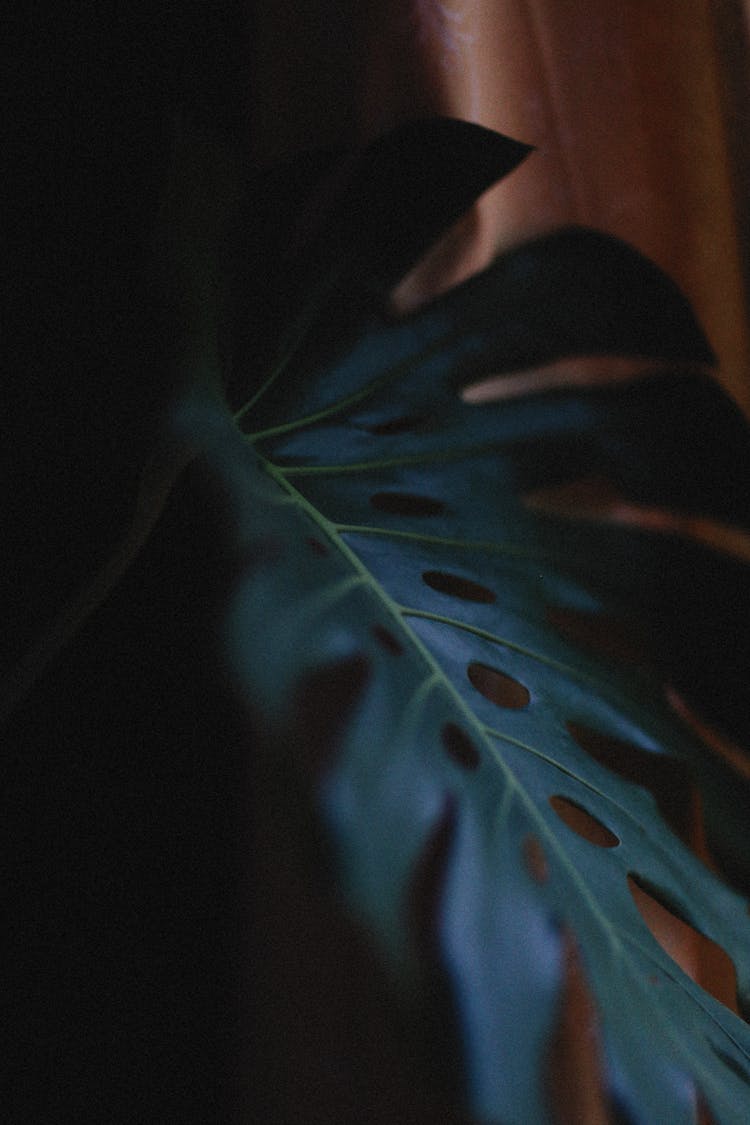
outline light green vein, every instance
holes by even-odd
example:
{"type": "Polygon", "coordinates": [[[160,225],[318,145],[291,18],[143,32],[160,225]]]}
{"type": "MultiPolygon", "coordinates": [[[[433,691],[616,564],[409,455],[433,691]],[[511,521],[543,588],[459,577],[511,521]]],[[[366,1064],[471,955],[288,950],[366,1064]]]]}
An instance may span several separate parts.
{"type": "Polygon", "coordinates": [[[338,602],[343,600],[352,590],[365,585],[365,578],[360,574],[354,574],[338,580],[318,591],[297,617],[297,624],[302,625],[310,622],[316,617],[330,609],[338,602]]]}
{"type": "MultiPolygon", "coordinates": [[[[290,421],[258,431],[245,434],[248,440],[255,444],[269,438],[283,435],[332,418],[360,402],[365,400],[390,383],[403,375],[412,371],[416,365],[425,361],[442,351],[446,337],[415,353],[408,356],[372,380],[358,391],[353,392],[318,410],[290,421]]],[[[264,388],[234,417],[240,421],[280,372],[276,372],[272,379],[270,375],[264,388]]]]}
{"type": "Polygon", "coordinates": [[[487,749],[497,766],[504,786],[511,787],[526,810],[529,818],[554,849],[566,871],[571,882],[594,916],[598,919],[603,932],[612,946],[621,950],[620,936],[603,913],[594,897],[532,799],[513,772],[504,761],[498,749],[485,733],[483,726],[429,649],[404,621],[406,611],[395,602],[336,531],[334,525],[284,478],[274,465],[260,458],[266,470],[277,482],[281,488],[297,497],[300,509],[330,537],[335,541],[342,555],[372,589],[386,611],[409,633],[412,643],[428,670],[427,679],[441,683],[467,726],[487,749]]]}
{"type": "Polygon", "coordinates": [[[517,748],[529,753],[545,762],[567,776],[576,781],[598,796],[616,807],[631,819],[635,819],[630,812],[591,782],[584,778],[573,770],[555,759],[532,746],[487,725],[484,730],[487,737],[507,743],[517,748]]]}
{"type": "MultiPolygon", "coordinates": [[[[595,912],[605,930],[612,931],[613,944],[627,945],[637,950],[646,960],[655,965],[679,987],[685,991],[717,1028],[733,1042],[743,1056],[750,1059],[745,1049],[727,1027],[719,1021],[715,1014],[706,1007],[701,995],[701,987],[686,974],[682,980],[672,970],[674,964],[667,955],[664,964],[655,951],[643,945],[636,935],[624,930],[620,933],[615,932],[605,915],[598,908],[595,912]],[[685,979],[689,980],[695,990],[686,988],[685,979]]],[[[546,754],[523,742],[486,725],[483,731],[486,737],[506,742],[534,755],[583,786],[616,808],[641,831],[645,827],[630,811],[597,787],[546,754]]],[[[519,782],[518,789],[529,802],[542,823],[547,835],[551,837],[555,853],[566,855],[565,845],[543,819],[519,782]]],[[[501,813],[506,817],[510,800],[507,790],[502,799],[501,813]]],[[[499,753],[491,744],[493,756],[497,757],[499,753]]],[[[653,846],[660,847],[659,842],[652,840],[653,846]]],[[[577,874],[576,867],[566,864],[577,874]]],[[[585,897],[591,901],[587,889],[585,897]]]]}
{"type": "Polygon", "coordinates": [[[525,809],[529,818],[536,826],[540,836],[545,838],[548,846],[559,859],[574,887],[593,915],[598,920],[603,932],[614,949],[620,949],[622,945],[619,933],[610,922],[569,856],[566,849],[545,818],[532,798],[502,757],[499,751],[473,715],[473,726],[479,726],[486,744],[494,761],[499,765],[508,785],[512,785],[514,792],[525,809]]]}
{"type": "Polygon", "coordinates": [[[404,617],[423,619],[455,628],[516,652],[536,662],[554,669],[567,677],[588,683],[595,683],[574,667],[544,656],[540,653],[486,630],[451,617],[409,607],[401,607],[401,611],[404,617]]]}
{"type": "MultiPolygon", "coordinates": [[[[537,830],[551,851],[560,861],[568,878],[591,913],[597,920],[612,949],[620,951],[623,956],[626,946],[636,949],[648,962],[656,966],[683,989],[721,1031],[735,1042],[739,1049],[746,1055],[742,1047],[712,1012],[708,1010],[700,995],[700,987],[693,982],[696,991],[686,988],[684,983],[670,971],[670,960],[665,953],[663,962],[656,951],[643,944],[635,933],[616,929],[602,909],[573,862],[569,857],[567,848],[539,810],[538,806],[502,758],[499,749],[489,740],[490,728],[483,728],[483,734],[492,756],[506,777],[511,779],[514,793],[525,807],[530,818],[537,826],[537,830]]],[[[493,737],[497,736],[525,750],[535,753],[532,747],[510,737],[491,731],[493,737]]],[[[510,798],[506,792],[503,797],[505,816],[510,806],[510,798]]]]}
{"type": "Polygon", "coordinates": [[[248,441],[255,444],[272,437],[280,436],[317,423],[325,421],[331,417],[367,398],[378,389],[380,384],[385,384],[392,378],[396,377],[400,372],[388,372],[387,376],[381,376],[360,390],[320,410],[290,422],[277,425],[261,431],[245,434],[248,441]]]}
{"type": "Polygon", "coordinates": [[[514,794],[512,790],[509,786],[504,789],[496,814],[495,818],[499,826],[502,830],[506,829],[514,794]]]}
{"type": "Polygon", "coordinates": [[[405,707],[400,725],[402,731],[408,735],[411,729],[417,726],[419,714],[430,694],[443,683],[444,676],[434,670],[428,677],[424,679],[413,693],[405,707]]]}
{"type": "Polygon", "coordinates": [[[448,464],[485,455],[489,453],[502,454],[502,448],[497,442],[493,441],[448,450],[444,449],[376,460],[348,463],[324,465],[294,465],[286,467],[279,466],[279,471],[287,477],[298,476],[330,476],[352,474],[358,474],[414,465],[448,464]]]}
{"type": "MultiPolygon", "coordinates": [[[[566,848],[542,814],[537,804],[502,757],[500,750],[493,740],[498,736],[536,754],[532,748],[486,727],[481,723],[431,652],[404,620],[410,616],[437,620],[466,629],[464,623],[398,606],[342,537],[340,528],[321,513],[270,463],[260,458],[267,472],[285,492],[294,497],[300,509],[332,540],[360,578],[363,586],[369,586],[383,608],[408,634],[427,671],[421,691],[416,692],[412,700],[425,699],[435,686],[442,685],[469,729],[487,749],[499,772],[502,789],[500,808],[509,808],[514,796],[521,803],[532,825],[557,858],[573,890],[598,923],[604,938],[616,956],[624,957],[627,949],[637,950],[644,959],[674,980],[722,1033],[733,1041],[742,1054],[747,1053],[713,1013],[706,1008],[697,985],[687,989],[684,981],[671,972],[666,954],[660,957],[658,951],[643,944],[636,933],[616,928],[604,912],[569,855],[566,848]]],[[[540,657],[533,653],[525,653],[570,675],[576,675],[575,670],[540,657]]],[[[468,627],[469,631],[501,644],[509,644],[482,630],[468,627]]]]}
{"type": "Polygon", "coordinates": [[[334,526],[340,535],[353,535],[374,536],[458,549],[474,552],[479,551],[541,561],[552,562],[552,556],[547,553],[510,544],[502,544],[494,541],[453,539],[449,537],[435,536],[375,526],[338,523],[334,526]]]}

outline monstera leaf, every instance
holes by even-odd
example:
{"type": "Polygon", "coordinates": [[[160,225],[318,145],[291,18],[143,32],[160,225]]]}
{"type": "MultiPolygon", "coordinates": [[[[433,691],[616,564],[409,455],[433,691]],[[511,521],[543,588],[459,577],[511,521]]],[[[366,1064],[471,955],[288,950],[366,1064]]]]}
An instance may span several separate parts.
{"type": "MultiPolygon", "coordinates": [[[[104,803],[102,819],[122,826],[125,857],[152,801],[132,802],[144,775],[167,776],[151,726],[164,710],[175,744],[198,745],[188,717],[198,661],[174,656],[192,645],[192,629],[122,580],[190,457],[218,483],[231,559],[229,586],[183,599],[203,622],[220,606],[221,669],[258,736],[259,777],[277,779],[253,798],[281,835],[293,820],[303,844],[327,863],[335,907],[371,938],[402,1007],[450,1021],[463,1090],[443,1119],[509,1123],[594,1120],[740,1123],[750,1118],[750,922],[746,903],[748,765],[738,745],[747,737],[748,637],[741,618],[748,591],[747,432],[736,412],[700,370],[713,356],[686,302],[667,278],[627,245],[587,229],[560,230],[503,255],[489,269],[405,320],[384,312],[384,294],[477,195],[522,160],[527,147],[461,122],[411,124],[349,163],[314,157],[297,174],[316,190],[270,288],[246,275],[254,330],[243,334],[241,291],[233,369],[218,379],[216,203],[235,189],[198,199],[194,164],[176,180],[164,276],[176,275],[174,306],[190,380],[144,478],[139,515],[110,564],[66,611],[5,687],[7,713],[25,699],[74,634],[72,671],[52,699],[87,697],[110,645],[101,620],[113,636],[118,692],[136,708],[148,692],[149,667],[125,690],[139,647],[130,622],[157,620],[155,662],[169,666],[161,681],[175,699],[156,700],[132,746],[124,715],[113,775],[140,745],[134,779],[104,803]],[[722,947],[728,986],[710,993],[670,953],[654,915],[722,947]],[[553,1074],[577,1011],[593,1103],[566,1105],[553,1074]],[[288,325],[274,351],[265,323],[288,325]],[[620,356],[639,360],[614,381],[620,356]],[[703,823],[702,858],[690,845],[703,823]],[[94,614],[120,582],[119,599],[94,614]],[[553,361],[589,356],[566,369],[553,361]]],[[[154,588],[165,601],[174,546],[165,540],[152,556],[164,572],[154,588]]],[[[320,1118],[301,1105],[294,1120],[368,1119],[366,1106],[320,1118]]],[[[179,801],[169,819],[176,871],[183,812],[179,801]]],[[[230,723],[203,717],[207,745],[230,723]]],[[[258,221],[266,236],[278,227],[271,202],[258,221]]],[[[112,692],[98,688],[105,733],[112,692]]],[[[166,530],[191,528],[179,505],[166,530]]],[[[180,757],[178,793],[188,792],[190,776],[180,757]]],[[[98,875],[88,909],[95,910],[105,881],[98,875]]],[[[315,1066],[297,1057],[291,1062],[317,1081],[315,1066]]],[[[137,879],[161,882],[144,860],[137,879]]],[[[214,701],[216,666],[205,671],[214,701]]]]}
{"type": "MultiPolygon", "coordinates": [[[[256,391],[234,413],[214,396],[187,395],[173,423],[204,457],[225,494],[239,572],[221,625],[224,658],[237,692],[287,777],[310,786],[345,909],[374,935],[383,961],[408,998],[429,987],[437,964],[451,995],[470,1110],[482,1122],[545,1122],[555,1116],[548,1084],[550,1054],[574,974],[586,978],[595,1014],[602,1103],[614,1121],[692,1123],[701,1104],[719,1122],[743,1122],[750,1114],[750,1034],[741,1014],[750,1001],[750,921],[743,893],[747,781],[701,738],[741,740],[747,729],[745,681],[749,642],[736,616],[747,602],[748,576],[746,487],[740,473],[750,451],[745,427],[715,386],[693,368],[712,357],[685,301],[664,275],[623,243],[589,230],[569,228],[500,256],[492,267],[408,319],[394,320],[358,298],[356,334],[348,312],[337,335],[335,301],[326,303],[321,345],[308,319],[270,375],[246,374],[256,391]],[[644,920],[650,906],[687,923],[726,952],[736,968],[738,1005],[714,998],[674,961],[644,920]],[[620,381],[519,379],[517,373],[565,356],[635,356],[655,363],[620,381]],[[681,839],[691,782],[701,790],[710,847],[733,877],[735,890],[681,839]]],[[[357,279],[356,256],[336,277],[342,309],[357,279]]],[[[363,270],[386,274],[373,238],[362,241],[363,270]]]]}

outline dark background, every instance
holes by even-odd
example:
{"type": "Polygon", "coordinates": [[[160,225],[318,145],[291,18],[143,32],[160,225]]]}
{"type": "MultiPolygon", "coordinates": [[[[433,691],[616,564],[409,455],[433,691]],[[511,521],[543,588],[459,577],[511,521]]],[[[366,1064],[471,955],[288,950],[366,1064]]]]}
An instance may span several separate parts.
{"type": "MultiPolygon", "coordinates": [[[[224,563],[204,483],[194,475],[179,488],[156,535],[120,588],[48,672],[2,732],[3,941],[3,1024],[10,1042],[0,1065],[2,1117],[7,1121],[218,1121],[250,1118],[240,1076],[244,1042],[241,953],[247,940],[246,895],[242,893],[244,735],[231,719],[215,665],[211,600],[224,563]]],[[[250,30],[245,5],[151,3],[72,3],[51,16],[37,4],[16,8],[3,66],[9,93],[5,119],[2,435],[2,675],[6,674],[66,600],[104,561],[131,517],[138,475],[178,381],[150,273],[151,240],[167,162],[170,114],[176,109],[240,141],[246,117],[241,71],[247,61],[250,30]]]]}
{"type": "Polygon", "coordinates": [[[34,585],[33,605],[19,606],[12,635],[38,628],[28,611],[46,616],[65,590],[79,581],[81,563],[91,566],[91,550],[117,533],[132,502],[133,475],[140,467],[154,421],[173,392],[167,346],[154,315],[149,263],[156,210],[164,188],[171,113],[177,109],[240,141],[246,115],[241,68],[247,69],[249,18],[240,4],[176,6],[156,5],[72,4],[60,16],[44,16],[33,6],[16,16],[5,63],[10,99],[4,153],[7,237],[4,324],[5,345],[3,474],[5,501],[11,505],[5,526],[22,561],[21,583],[34,585]]]}
{"type": "MultiPolygon", "coordinates": [[[[145,548],[118,586],[10,716],[2,732],[0,822],[6,871],[3,886],[2,1022],[11,1042],[0,1065],[0,1102],[4,1122],[274,1122],[279,1124],[448,1121],[446,1101],[456,1092],[456,1057],[438,980],[436,1011],[405,1019],[364,938],[337,908],[310,825],[309,797],[286,777],[258,768],[252,717],[240,711],[226,685],[214,630],[234,567],[221,502],[200,462],[185,472],[145,548]]],[[[130,520],[141,470],[180,385],[174,334],[153,269],[153,235],[165,183],[175,112],[231,145],[252,180],[253,99],[274,73],[272,40],[255,49],[256,8],[245,3],[156,3],[77,3],[53,17],[31,7],[16,10],[3,66],[8,86],[3,314],[0,675],[6,676],[73,595],[108,558],[130,520]]],[[[307,173],[279,176],[240,220],[237,308],[243,349],[252,347],[253,332],[274,335],[266,274],[307,173]]],[[[322,81],[321,105],[304,105],[299,122],[282,121],[279,157],[304,146],[306,125],[335,100],[333,87],[322,81]]],[[[312,55],[318,60],[349,24],[315,20],[312,55]]],[[[282,44],[280,87],[295,89],[291,51],[282,44]]],[[[270,157],[267,93],[264,151],[270,157]]]]}

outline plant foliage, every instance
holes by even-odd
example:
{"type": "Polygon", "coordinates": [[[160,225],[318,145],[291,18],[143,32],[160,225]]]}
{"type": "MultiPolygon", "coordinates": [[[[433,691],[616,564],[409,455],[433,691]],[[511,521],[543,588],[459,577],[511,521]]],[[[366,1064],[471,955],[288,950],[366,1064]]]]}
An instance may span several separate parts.
{"type": "Polygon", "coordinates": [[[348,908],[366,924],[398,978],[419,990],[427,948],[409,904],[427,863],[434,894],[428,927],[454,1003],[470,1107],[482,1121],[546,1121],[551,1112],[544,1076],[564,989],[566,950],[573,942],[594,996],[607,1101],[625,1120],[690,1122],[701,1096],[719,1121],[743,1121],[750,1110],[750,1037],[744,1020],[697,985],[655,941],[633,899],[634,884],[726,950],[736,966],[740,1011],[750,997],[750,928],[745,899],[700,862],[665,817],[665,793],[647,788],[657,766],[673,788],[689,777],[701,787],[712,848],[742,871],[747,788],[670,707],[676,693],[740,738],[747,713],[743,685],[749,647],[736,611],[747,599],[747,559],[690,531],[747,522],[746,490],[738,472],[750,452],[743,424],[713,384],[689,368],[712,357],[684,299],[661,272],[622,242],[586,229],[561,230],[504,254],[486,271],[407,319],[392,321],[377,298],[440,229],[485,186],[493,152],[503,174],[524,154],[512,142],[442,121],[379,145],[339,208],[338,242],[322,237],[314,253],[319,276],[336,279],[317,310],[325,321],[322,345],[307,321],[283,360],[234,418],[224,406],[189,399],[177,423],[204,452],[230,501],[237,548],[245,562],[223,620],[226,660],[239,692],[291,773],[306,774],[305,756],[326,746],[314,792],[348,908]],[[620,383],[535,390],[475,403],[461,390],[489,376],[503,376],[566,356],[633,355],[662,363],[653,375],[620,383]],[[428,158],[441,131],[456,139],[444,159],[447,203],[409,238],[409,219],[422,216],[428,158]],[[394,192],[394,152],[405,142],[410,164],[394,192]],[[608,519],[584,499],[607,483],[608,519]],[[617,512],[661,513],[661,520],[617,519],[617,512]],[[622,622],[629,622],[631,643],[622,647],[622,622]],[[649,642],[631,642],[640,622],[649,642]]]}
{"type": "Polygon", "coordinates": [[[240,348],[231,377],[233,404],[198,380],[172,413],[171,428],[206,464],[224,496],[238,576],[226,592],[220,627],[223,665],[286,785],[273,790],[274,801],[311,792],[343,908],[371,934],[407,1005],[422,1005],[438,974],[450,995],[468,1109],[482,1122],[546,1122],[556,1114],[548,1081],[551,1046],[563,1013],[571,956],[580,964],[593,997],[603,1101],[617,1121],[692,1123],[700,1098],[721,1123],[750,1117],[750,1035],[741,1014],[750,1004],[750,924],[745,896],[747,781],[697,734],[694,714],[738,743],[747,733],[748,640],[737,612],[748,600],[747,552],[737,526],[747,528],[747,432],[733,407],[697,368],[712,355],[686,302],[668,278],[630,247],[590,229],[559,230],[501,255],[491,267],[407,319],[392,318],[383,295],[475,197],[524,158],[526,147],[460,122],[413,124],[374,145],[319,191],[273,301],[289,326],[265,372],[240,348]],[[724,949],[737,969],[737,1012],[694,982],[653,936],[635,901],[651,898],[724,949]],[[633,356],[652,363],[636,380],[513,384],[517,372],[578,356],[633,356]],[[692,785],[700,791],[709,845],[727,878],[709,869],[684,840],[692,785]],[[466,388],[495,377],[495,399],[481,401],[466,388]]]}

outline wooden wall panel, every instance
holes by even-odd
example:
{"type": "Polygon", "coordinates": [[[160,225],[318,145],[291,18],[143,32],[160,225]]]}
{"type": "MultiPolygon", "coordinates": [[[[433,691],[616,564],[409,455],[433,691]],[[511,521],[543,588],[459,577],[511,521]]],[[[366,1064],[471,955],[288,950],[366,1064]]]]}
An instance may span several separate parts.
{"type": "Polygon", "coordinates": [[[727,129],[727,64],[718,56],[737,36],[717,34],[741,0],[667,0],[381,0],[357,10],[346,2],[321,33],[327,5],[320,0],[308,0],[295,6],[261,5],[257,28],[258,56],[254,137],[261,155],[375,133],[400,118],[436,111],[466,117],[534,144],[538,150],[503,184],[489,194],[437,262],[427,264],[407,302],[442,284],[449,284],[484,263],[500,247],[569,221],[594,225],[632,242],[673,276],[690,297],[721,361],[719,378],[750,411],[747,334],[732,166],[742,145],[735,98],[734,129],[727,129]]]}

